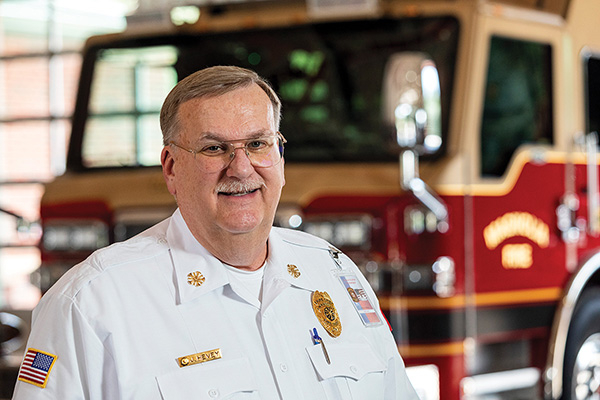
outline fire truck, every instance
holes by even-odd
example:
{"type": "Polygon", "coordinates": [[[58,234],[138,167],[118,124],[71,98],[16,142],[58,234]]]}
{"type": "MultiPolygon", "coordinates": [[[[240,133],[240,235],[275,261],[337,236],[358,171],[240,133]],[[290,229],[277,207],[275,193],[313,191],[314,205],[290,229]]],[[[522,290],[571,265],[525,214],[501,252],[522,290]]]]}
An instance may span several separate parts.
{"type": "Polygon", "coordinates": [[[159,165],[161,143],[158,116],[163,99],[176,82],[196,70],[211,65],[237,65],[252,69],[268,79],[282,98],[287,180],[275,224],[320,235],[353,258],[376,290],[415,387],[423,399],[600,399],[600,209],[597,131],[600,125],[600,4],[592,0],[373,0],[363,1],[289,0],[207,3],[184,7],[158,3],[131,16],[125,32],[89,38],[85,47],[65,173],[46,186],[41,205],[42,263],[34,278],[44,290],[72,266],[98,248],[128,238],[170,215],[176,207],[164,184],[159,165]]]}

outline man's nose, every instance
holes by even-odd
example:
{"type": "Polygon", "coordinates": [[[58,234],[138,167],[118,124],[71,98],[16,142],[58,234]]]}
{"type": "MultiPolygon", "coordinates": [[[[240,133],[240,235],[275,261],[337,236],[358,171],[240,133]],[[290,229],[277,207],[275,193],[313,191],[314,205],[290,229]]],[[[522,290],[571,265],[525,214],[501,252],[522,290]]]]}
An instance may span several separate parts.
{"type": "Polygon", "coordinates": [[[239,146],[233,148],[230,154],[231,159],[229,163],[226,168],[226,172],[227,176],[245,177],[250,175],[254,170],[254,168],[250,159],[250,155],[247,150],[245,146],[239,146]],[[238,152],[239,149],[242,152],[238,152]]]}

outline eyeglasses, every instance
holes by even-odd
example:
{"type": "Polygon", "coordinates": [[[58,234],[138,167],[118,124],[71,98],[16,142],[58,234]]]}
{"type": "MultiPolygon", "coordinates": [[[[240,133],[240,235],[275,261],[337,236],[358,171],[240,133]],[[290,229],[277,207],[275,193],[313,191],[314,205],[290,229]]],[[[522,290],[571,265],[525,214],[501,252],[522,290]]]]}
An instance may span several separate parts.
{"type": "Polygon", "coordinates": [[[279,131],[276,135],[244,139],[224,141],[207,140],[201,143],[197,150],[184,147],[172,141],[168,143],[192,154],[200,164],[202,169],[208,172],[218,172],[228,167],[235,157],[236,149],[242,149],[254,167],[265,168],[277,165],[283,157],[284,145],[287,141],[279,131]],[[243,145],[235,146],[234,143],[239,143],[243,145]]]}

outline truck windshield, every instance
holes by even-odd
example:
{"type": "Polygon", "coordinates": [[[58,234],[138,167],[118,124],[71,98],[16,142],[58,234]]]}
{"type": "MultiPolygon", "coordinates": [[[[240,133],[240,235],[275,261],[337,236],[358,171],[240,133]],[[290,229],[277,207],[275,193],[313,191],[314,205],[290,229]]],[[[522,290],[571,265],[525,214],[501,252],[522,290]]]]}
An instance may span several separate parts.
{"type": "Polygon", "coordinates": [[[450,17],[389,19],[335,22],[279,28],[209,34],[182,34],[158,37],[147,37],[112,42],[110,47],[91,47],[85,57],[68,161],[69,169],[149,166],[158,165],[162,140],[158,120],[160,107],[166,95],[178,80],[201,68],[213,65],[237,65],[255,70],[271,82],[283,102],[283,116],[280,130],[287,137],[286,162],[380,162],[397,161],[397,151],[392,144],[394,137],[393,129],[384,124],[382,114],[384,71],[390,56],[405,52],[419,52],[427,55],[437,68],[440,83],[439,114],[436,126],[441,126],[441,139],[446,136],[459,29],[457,20],[450,17]]]}

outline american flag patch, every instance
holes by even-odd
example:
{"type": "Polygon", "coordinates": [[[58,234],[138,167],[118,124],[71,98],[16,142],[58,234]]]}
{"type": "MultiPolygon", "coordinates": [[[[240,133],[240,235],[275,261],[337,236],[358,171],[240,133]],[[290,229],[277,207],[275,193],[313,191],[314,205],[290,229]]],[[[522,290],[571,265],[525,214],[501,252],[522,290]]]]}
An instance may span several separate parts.
{"type": "Polygon", "coordinates": [[[18,380],[25,382],[44,388],[47,382],[49,374],[58,356],[30,348],[29,348],[26,353],[19,373],[18,380]]]}

